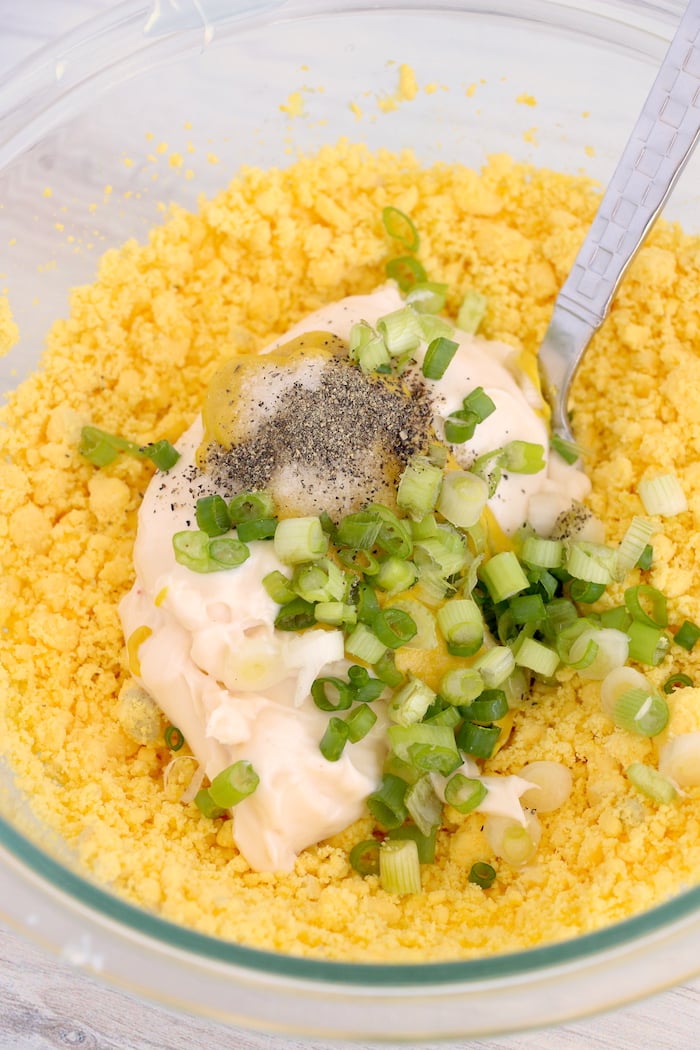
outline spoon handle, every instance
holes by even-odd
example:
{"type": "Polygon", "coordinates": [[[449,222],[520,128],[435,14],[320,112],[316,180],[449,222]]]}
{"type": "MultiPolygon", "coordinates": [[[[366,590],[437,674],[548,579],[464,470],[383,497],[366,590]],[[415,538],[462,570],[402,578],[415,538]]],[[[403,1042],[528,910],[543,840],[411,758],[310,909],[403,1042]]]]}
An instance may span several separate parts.
{"type": "MultiPolygon", "coordinates": [[[[565,405],[557,404],[567,390],[589,338],[605,319],[617,287],[675,185],[700,136],[700,0],[690,0],[601,202],[600,207],[555,303],[552,321],[539,355],[550,399],[565,417],[565,405]]],[[[552,418],[553,428],[569,433],[566,418],[552,418]]]]}

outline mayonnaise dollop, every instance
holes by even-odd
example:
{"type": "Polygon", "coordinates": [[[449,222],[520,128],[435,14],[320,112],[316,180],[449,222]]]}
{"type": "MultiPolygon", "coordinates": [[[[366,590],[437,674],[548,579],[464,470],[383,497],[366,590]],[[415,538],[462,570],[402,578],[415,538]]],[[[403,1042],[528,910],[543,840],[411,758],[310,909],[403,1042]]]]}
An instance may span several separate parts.
{"type": "MultiPolygon", "coordinates": [[[[180,729],[209,779],[240,758],[251,762],[260,779],[257,791],[234,807],[234,841],[252,868],[259,870],[291,870],[299,851],[345,829],[363,814],[365,798],[379,785],[385,753],[386,716],[381,700],[374,704],[378,722],[363,740],[347,746],[338,762],[328,762],[318,749],[329,716],[315,707],[309,687],[319,675],[343,675],[347,669],[341,631],[318,628],[296,635],[274,629],[277,607],[262,585],[262,578],[275,569],[289,575],[289,569],[279,562],[270,543],[252,541],[250,558],[237,567],[204,575],[176,563],[172,545],[173,533],[195,527],[194,510],[197,499],[214,491],[211,479],[195,465],[195,454],[204,432],[199,418],[178,442],[179,460],[171,471],[155,475],[141,504],[134,552],[135,584],[119,608],[126,638],[143,626],[151,632],[139,646],[137,678],[173,724],[180,729]]],[[[465,468],[478,456],[517,439],[548,446],[547,429],[538,413],[539,395],[527,378],[514,369],[512,348],[455,331],[460,346],[444,377],[431,385],[436,431],[474,388],[481,385],[496,405],[496,411],[478,427],[473,440],[452,450],[465,468]]],[[[586,495],[589,483],[583,474],[551,456],[540,474],[504,476],[489,505],[502,530],[511,534],[527,520],[530,499],[547,493],[563,509],[586,495]]],[[[362,320],[371,324],[404,304],[394,286],[387,286],[372,295],[347,298],[308,317],[267,350],[302,333],[326,329],[346,340],[353,324],[362,320]]],[[[518,799],[529,785],[518,777],[505,777],[487,798],[488,811],[511,815],[523,812],[518,799]]]]}

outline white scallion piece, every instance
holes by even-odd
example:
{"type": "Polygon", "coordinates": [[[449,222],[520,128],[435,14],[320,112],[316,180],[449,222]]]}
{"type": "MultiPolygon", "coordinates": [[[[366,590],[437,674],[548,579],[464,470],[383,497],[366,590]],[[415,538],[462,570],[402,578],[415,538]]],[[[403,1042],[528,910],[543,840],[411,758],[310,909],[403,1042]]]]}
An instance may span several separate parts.
{"type": "Polygon", "coordinates": [[[682,788],[688,788],[700,785],[700,732],[697,731],[678,735],[661,747],[659,754],[659,772],[682,788]]]}
{"type": "Polygon", "coordinates": [[[629,652],[629,637],[623,632],[612,628],[592,629],[585,631],[574,640],[569,651],[569,662],[575,664],[583,657],[590,642],[594,642],[596,646],[596,654],[591,663],[579,669],[578,674],[583,678],[602,681],[611,671],[622,666],[626,663],[629,652]]]}
{"type": "Polygon", "coordinates": [[[570,770],[559,762],[543,760],[527,764],[518,774],[522,779],[532,782],[535,786],[527,790],[521,797],[521,802],[525,807],[535,809],[539,813],[548,813],[560,808],[569,797],[572,791],[573,779],[570,770]]]}
{"type": "Polygon", "coordinates": [[[513,867],[522,867],[531,861],[535,856],[541,835],[541,826],[534,814],[527,814],[525,825],[512,818],[492,814],[487,816],[484,825],[484,833],[493,852],[513,867]]]}
{"type": "Polygon", "coordinates": [[[676,475],[669,473],[640,481],[637,489],[647,514],[669,517],[682,513],[688,509],[687,499],[680,482],[676,475]]]}
{"type": "Polygon", "coordinates": [[[628,572],[636,565],[651,539],[655,531],[654,523],[636,515],[632,519],[617,549],[617,561],[615,574],[616,580],[624,580],[628,572]]]}
{"type": "Polygon", "coordinates": [[[387,892],[399,895],[421,892],[421,885],[420,864],[416,842],[410,839],[402,840],[385,840],[379,851],[379,874],[381,887],[387,892]]]}
{"type": "Polygon", "coordinates": [[[625,693],[632,689],[637,688],[652,690],[651,682],[639,671],[629,666],[621,666],[609,672],[601,682],[601,707],[604,713],[612,720],[616,701],[625,693]]]}

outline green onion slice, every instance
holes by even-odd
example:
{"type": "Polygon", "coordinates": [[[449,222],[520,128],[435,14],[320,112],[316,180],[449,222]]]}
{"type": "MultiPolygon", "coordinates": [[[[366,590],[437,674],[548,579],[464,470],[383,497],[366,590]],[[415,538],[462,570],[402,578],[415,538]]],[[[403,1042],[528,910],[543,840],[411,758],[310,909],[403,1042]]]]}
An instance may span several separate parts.
{"type": "Polygon", "coordinates": [[[488,789],[480,780],[468,777],[460,773],[456,773],[447,782],[444,789],[445,801],[459,812],[463,814],[468,814],[478,807],[488,794],[488,789]]]}
{"type": "Polygon", "coordinates": [[[389,840],[384,841],[379,852],[380,876],[380,882],[382,887],[386,892],[398,895],[403,895],[420,892],[421,886],[420,865],[416,843],[411,839],[399,840],[389,840]]]}
{"type": "Polygon", "coordinates": [[[667,606],[667,600],[665,595],[657,589],[647,584],[641,584],[626,589],[624,596],[625,605],[634,620],[658,628],[664,628],[668,625],[667,606]],[[650,604],[650,611],[646,611],[641,604],[643,599],[650,604]]]}
{"type": "Polygon", "coordinates": [[[246,798],[253,794],[259,783],[259,777],[250,762],[246,760],[239,760],[229,766],[216,775],[212,781],[209,790],[210,797],[216,805],[228,809],[233,807],[246,798]]]}
{"type": "Polygon", "coordinates": [[[422,366],[422,372],[425,378],[432,380],[438,380],[443,377],[459,346],[456,341],[443,337],[439,337],[429,342],[422,366]]]}
{"type": "Polygon", "coordinates": [[[109,433],[96,427],[88,425],[82,428],[78,452],[94,465],[101,467],[109,465],[123,452],[136,458],[149,459],[162,471],[167,471],[176,463],[180,455],[171,443],[165,440],[161,440],[141,446],[124,438],[109,433]]]}
{"type": "Polygon", "coordinates": [[[256,521],[260,519],[272,518],[276,517],[276,509],[272,495],[264,490],[254,490],[238,494],[230,501],[228,511],[231,522],[235,525],[244,522],[256,521]]]}
{"type": "Polygon", "coordinates": [[[386,231],[393,239],[398,240],[407,251],[414,253],[418,251],[419,245],[419,236],[415,225],[410,217],[404,212],[394,206],[385,206],[382,211],[382,222],[386,231]]]}
{"type": "Polygon", "coordinates": [[[691,651],[700,637],[700,627],[691,621],[685,620],[678,631],[674,634],[674,641],[684,649],[691,651]]]}
{"type": "Polygon", "coordinates": [[[692,679],[688,675],[681,673],[677,673],[670,676],[663,685],[663,691],[668,695],[672,694],[680,688],[693,687],[694,684],[692,679]]]}
{"type": "Polygon", "coordinates": [[[678,793],[672,782],[652,767],[640,762],[634,762],[627,768],[626,773],[631,783],[652,800],[661,804],[669,804],[677,798],[678,793]]]}
{"type": "Polygon", "coordinates": [[[456,733],[456,741],[461,751],[470,756],[486,759],[491,758],[500,734],[500,728],[496,726],[483,726],[465,721],[456,733]]]}
{"type": "Polygon", "coordinates": [[[246,544],[237,538],[221,537],[210,540],[209,545],[209,555],[214,567],[223,569],[237,567],[247,560],[250,555],[250,550],[246,544]]]}
{"type": "Polygon", "coordinates": [[[377,713],[365,704],[361,704],[355,708],[345,721],[348,739],[352,743],[357,742],[365,737],[370,732],[377,720],[377,713]]]}
{"type": "Polygon", "coordinates": [[[198,527],[210,537],[214,537],[222,535],[231,529],[231,523],[226,502],[220,495],[210,495],[198,499],[195,508],[195,514],[198,527]]]}
{"type": "Polygon", "coordinates": [[[407,788],[407,782],[398,776],[387,773],[383,778],[379,789],[368,796],[367,801],[367,807],[378,823],[388,830],[398,827],[403,823],[408,814],[404,801],[407,788]]]}
{"type": "Polygon", "coordinates": [[[371,629],[383,645],[391,649],[396,649],[410,641],[417,634],[417,627],[415,622],[409,614],[401,609],[390,606],[376,614],[371,624],[371,629]]]}
{"type": "Polygon", "coordinates": [[[351,685],[342,678],[328,676],[316,678],[311,687],[311,694],[315,704],[321,710],[328,712],[335,712],[349,709],[353,702],[353,693],[351,685]]]}
{"type": "Polygon", "coordinates": [[[474,863],[471,867],[468,877],[468,881],[479,886],[483,889],[487,889],[492,886],[496,878],[496,872],[492,865],[482,861],[474,863]]]}
{"type": "Polygon", "coordinates": [[[320,750],[326,760],[330,762],[334,762],[339,760],[346,744],[349,738],[349,730],[347,722],[337,717],[331,717],[319,745],[320,750]]]}
{"type": "Polygon", "coordinates": [[[386,264],[385,271],[387,278],[395,280],[402,293],[409,293],[419,284],[426,282],[427,278],[426,271],[418,261],[410,255],[390,259],[386,264]]]}
{"type": "Polygon", "coordinates": [[[486,311],[487,303],[487,298],[474,290],[468,290],[465,294],[457,316],[457,327],[470,334],[477,333],[486,311]]]}
{"type": "Polygon", "coordinates": [[[184,736],[178,728],[171,724],[167,726],[164,735],[164,740],[166,745],[170,750],[175,752],[180,750],[183,746],[185,742],[184,736]]]}
{"type": "Polygon", "coordinates": [[[644,737],[652,737],[658,735],[666,727],[669,717],[669,710],[667,702],[661,695],[646,689],[636,687],[626,691],[615,700],[613,707],[613,720],[618,727],[644,737]]]}
{"type": "Polygon", "coordinates": [[[379,875],[379,857],[380,843],[374,839],[370,839],[359,842],[350,850],[349,857],[349,862],[351,866],[360,876],[379,875]]]}

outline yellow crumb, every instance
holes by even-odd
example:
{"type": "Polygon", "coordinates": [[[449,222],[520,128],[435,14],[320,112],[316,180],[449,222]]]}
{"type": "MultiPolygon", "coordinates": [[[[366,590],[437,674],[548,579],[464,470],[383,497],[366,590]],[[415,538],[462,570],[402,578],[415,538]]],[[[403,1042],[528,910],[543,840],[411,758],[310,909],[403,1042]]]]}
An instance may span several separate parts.
{"type": "Polygon", "coordinates": [[[304,100],[300,91],[290,93],[285,103],[281,104],[279,108],[283,112],[287,113],[289,116],[294,117],[302,116],[304,112],[304,100]]]}
{"type": "Polygon", "coordinates": [[[47,186],[43,191],[43,196],[47,198],[51,198],[53,195],[53,190],[52,188],[47,186]]]}
{"type": "Polygon", "coordinates": [[[588,145],[584,147],[584,152],[585,152],[587,156],[591,157],[595,156],[595,147],[588,145]]]}
{"type": "Polygon", "coordinates": [[[182,154],[176,152],[169,155],[168,162],[171,168],[181,168],[184,162],[183,159],[182,154]]]}
{"type": "MultiPolygon", "coordinates": [[[[497,862],[498,880],[486,893],[467,880],[472,862],[492,859],[480,816],[448,813],[437,843],[437,863],[423,868],[423,893],[396,899],[350,869],[347,850],[374,830],[369,816],[332,840],[302,852],[291,874],[254,873],[236,850],[229,822],[210,822],[179,799],[192,774],[192,761],[180,762],[163,783],[170,756],[137,697],[127,704],[130,674],[116,606],[133,581],[132,550],[139,501],[153,469],[144,461],[124,457],[100,471],[82,459],[76,450],[81,426],[88,421],[141,443],[182,434],[200,408],[207,381],[224,356],[255,351],[325,302],[370,291],[383,281],[387,247],[378,216],[388,204],[409,212],[421,234],[421,260],[432,280],[448,284],[448,313],[455,314],[468,288],[488,298],[483,334],[531,355],[544,333],[556,294],[597,208],[598,198],[588,181],[493,156],[480,173],[442,163],[422,169],[409,152],[397,155],[343,142],[277,171],[246,170],[195,213],[163,205],[163,221],[142,245],[133,240],[103,255],[94,284],[73,289],[69,315],[51,328],[42,368],[22,384],[0,411],[0,564],[0,741],[37,816],[62,837],[91,875],[148,910],[211,935],[276,951],[328,959],[411,962],[475,957],[568,939],[652,906],[700,878],[700,788],[671,805],[656,806],[633,788],[624,774],[631,761],[654,763],[657,743],[616,730],[600,709],[599,687],[567,671],[555,688],[542,688],[513,714],[514,728],[486,771],[511,774],[535,759],[558,758],[573,772],[573,793],[560,810],[542,816],[543,838],[534,862],[517,871],[497,862]]],[[[700,240],[661,220],[631,268],[578,374],[573,396],[577,438],[590,451],[591,503],[615,544],[640,506],[635,487],[647,473],[674,471],[688,493],[689,511],[664,521],[647,581],[668,594],[670,622],[700,621],[700,302],[700,240]]],[[[669,735],[700,727],[700,688],[672,695],[669,735]]],[[[700,682],[700,655],[678,649],[649,675],[657,686],[677,670],[700,682]]],[[[6,300],[0,300],[0,331],[16,337],[6,300]]],[[[128,654],[138,662],[138,634],[128,654]]]]}
{"type": "Polygon", "coordinates": [[[9,302],[6,296],[4,295],[0,297],[0,356],[6,354],[17,342],[19,338],[19,329],[13,317],[9,302]]]}
{"type": "Polygon", "coordinates": [[[538,129],[537,127],[533,127],[528,129],[523,133],[523,137],[524,141],[532,144],[537,145],[537,141],[536,137],[538,129]]]}
{"type": "Polygon", "coordinates": [[[351,102],[348,106],[358,120],[362,118],[363,112],[362,108],[355,102],[351,102]]]}
{"type": "Polygon", "coordinates": [[[533,107],[537,105],[537,101],[534,96],[526,93],[522,93],[516,97],[516,103],[533,107]]]}
{"type": "Polygon", "coordinates": [[[417,95],[419,88],[414,69],[408,64],[404,63],[399,66],[399,76],[397,88],[393,94],[380,98],[378,101],[379,108],[384,112],[390,112],[398,108],[399,104],[406,101],[412,101],[417,95]]]}

